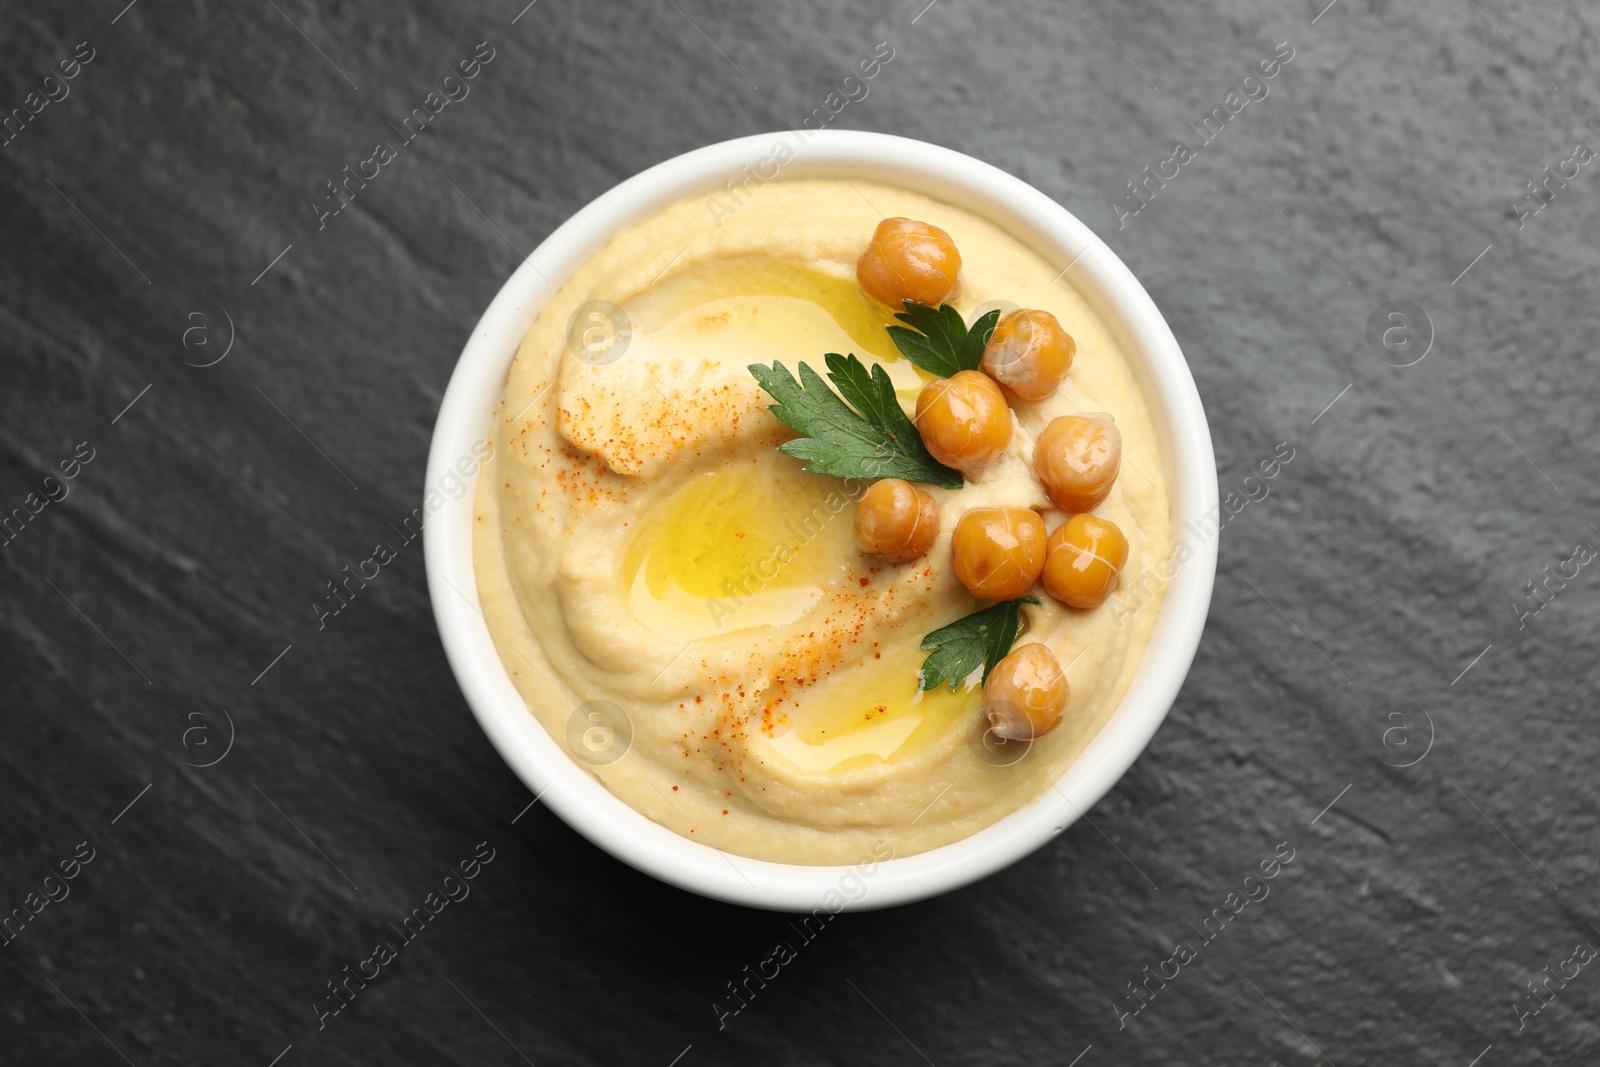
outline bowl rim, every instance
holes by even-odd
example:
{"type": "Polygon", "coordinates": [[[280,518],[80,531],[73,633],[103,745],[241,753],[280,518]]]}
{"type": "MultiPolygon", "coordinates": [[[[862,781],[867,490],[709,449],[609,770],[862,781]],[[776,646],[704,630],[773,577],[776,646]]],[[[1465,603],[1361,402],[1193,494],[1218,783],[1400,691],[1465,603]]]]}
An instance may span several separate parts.
{"type": "Polygon", "coordinates": [[[722,190],[746,174],[744,193],[755,196],[766,181],[841,176],[898,185],[981,215],[1062,268],[1112,333],[1133,367],[1163,445],[1175,549],[1195,521],[1218,513],[1218,487],[1211,436],[1198,390],[1174,335],[1147,292],[1112,250],[1073,214],[1021,179],[955,150],[898,136],[871,132],[794,130],[751,135],[706,146],[658,163],[596,198],[553,231],[511,274],[473,329],[443,395],[426,465],[425,508],[442,486],[466,479],[466,491],[427,509],[422,529],[429,592],[447,659],[478,723],[515,774],[568,825],[616,858],[666,883],[706,897],[756,908],[790,912],[864,910],[904,904],[954,890],[1002,869],[1043,846],[1101,798],[1142,752],[1172,706],[1196,652],[1208,611],[1217,560],[1217,534],[1201,537],[1167,580],[1165,598],[1139,668],[1117,709],[1051,789],[993,824],[961,840],[911,856],[814,866],[758,860],[715,849],[661,826],[618,799],[566,753],[528,710],[501,662],[479,604],[471,547],[476,478],[461,474],[462,461],[481,446],[513,357],[532,319],[576,269],[613,236],[673,203],[722,190]]]}

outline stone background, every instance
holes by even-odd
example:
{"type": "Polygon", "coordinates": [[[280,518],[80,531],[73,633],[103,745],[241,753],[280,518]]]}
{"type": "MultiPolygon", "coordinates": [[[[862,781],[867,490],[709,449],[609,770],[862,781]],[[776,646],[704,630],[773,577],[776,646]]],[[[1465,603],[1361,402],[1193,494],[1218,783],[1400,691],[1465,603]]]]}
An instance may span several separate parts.
{"type": "Polygon", "coordinates": [[[1599,573],[1585,567],[1534,617],[1527,587],[1600,536],[1595,476],[1597,216],[1591,165],[1518,228],[1528,184],[1600,137],[1595,13],[1531,0],[1255,0],[750,4],[442,1],[72,2],[0,6],[0,108],[16,109],[83,40],[94,57],[0,154],[0,511],[11,512],[84,444],[76,480],[0,548],[0,911],[22,906],[85,841],[94,858],[0,953],[0,1063],[13,1064],[675,1063],[1501,1065],[1593,1061],[1600,976],[1591,965],[1535,1001],[1524,983],[1599,943],[1593,765],[1599,573]],[[588,200],[654,162],[719,139],[797,124],[882,40],[895,58],[833,125],[906,134],[972,153],[1032,182],[1101,232],[1155,296],[1189,358],[1212,421],[1224,494],[1284,442],[1295,457],[1225,528],[1212,617],[1185,691],[1146,755],[1088,818],[1014,868],[937,901],[837,919],[722,1029],[713,1004],[792,931],[785,917],[717,905],[661,886],[597,851],[531,799],[472,721],[440,651],[415,544],[321,631],[311,605],[418,501],[431,422],[468,329],[524,253],[588,200]],[[495,51],[471,89],[320,232],[310,202],[346,164],[353,165],[482,41],[495,51]],[[354,1004],[318,1030],[316,999],[485,839],[495,859],[354,1004]],[[1122,229],[1113,201],[1282,42],[1295,58],[1122,229]],[[1193,929],[1284,841],[1295,859],[1214,943],[1193,929]],[[1416,365],[1368,339],[1369,317],[1402,299],[1432,347],[1416,365]],[[1200,950],[1136,1017],[1127,987],[1183,940],[1200,950]]]}

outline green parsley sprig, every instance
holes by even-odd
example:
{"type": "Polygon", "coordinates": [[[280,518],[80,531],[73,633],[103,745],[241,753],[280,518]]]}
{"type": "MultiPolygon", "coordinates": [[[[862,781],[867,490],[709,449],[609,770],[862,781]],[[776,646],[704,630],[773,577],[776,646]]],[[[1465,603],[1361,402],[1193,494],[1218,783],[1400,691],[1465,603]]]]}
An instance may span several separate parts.
{"type": "Polygon", "coordinates": [[[887,331],[898,350],[914,365],[944,379],[960,371],[977,369],[984,350],[1000,316],[998,308],[980,316],[969,329],[958,311],[946,303],[936,309],[907,299],[904,303],[905,312],[894,315],[905,326],[888,326],[887,331]]]}
{"type": "Polygon", "coordinates": [[[776,403],[769,407],[778,419],[805,436],[783,443],[779,450],[807,462],[805,470],[841,478],[898,478],[954,489],[963,486],[962,474],[937,462],[926,449],[914,424],[901,408],[890,379],[881,365],[874,365],[870,372],[855,355],[826,354],[828,376],[839,390],[837,395],[807,363],[798,364],[799,380],[781,363],[749,365],[748,370],[776,403]]]}
{"type": "Polygon", "coordinates": [[[1001,602],[968,615],[925,636],[921,643],[921,649],[931,651],[919,672],[919,691],[930,691],[947,681],[952,691],[981,664],[984,682],[998,662],[1007,655],[1016,639],[1020,625],[1020,609],[1023,604],[1039,604],[1038,600],[1030,595],[1020,598],[1001,602]]]}

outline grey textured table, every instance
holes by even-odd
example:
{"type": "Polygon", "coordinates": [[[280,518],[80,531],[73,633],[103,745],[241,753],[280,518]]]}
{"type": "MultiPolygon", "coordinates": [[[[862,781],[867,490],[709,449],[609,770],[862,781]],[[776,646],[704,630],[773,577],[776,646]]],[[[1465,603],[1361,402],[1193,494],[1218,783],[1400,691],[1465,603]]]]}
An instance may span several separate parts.
{"type": "Polygon", "coordinates": [[[676,1063],[1500,1065],[1593,1062],[1600,1044],[1594,802],[1596,574],[1596,255],[1597,15],[1529,0],[973,3],[816,4],[768,10],[701,0],[654,3],[190,3],[4,4],[0,101],[10,121],[0,153],[0,512],[5,513],[0,656],[0,910],[19,909],[0,948],[0,1062],[13,1064],[676,1063]],[[1222,491],[1245,501],[1225,526],[1212,616],[1185,691],[1147,753],[1087,820],[1007,872],[941,900],[838,920],[804,944],[784,917],[721,906],[671,890],[609,859],[536,804],[472,721],[440,652],[415,543],[322,628],[314,605],[416,505],[432,419],[466,332],[515,264],[572,211],[646,165],[715,140],[801,123],[881,41],[894,58],[829,124],[907,134],[975,154],[1032,182],[1100,231],[1148,287],[1188,355],[1213,424],[1222,491]],[[336,1016],[330,990],[475,851],[492,859],[336,1016]],[[475,77],[334,216],[314,207],[456,69],[486,51],[475,77]],[[799,951],[736,1015],[729,992],[783,940],[799,951]],[[1294,455],[1269,483],[1249,475],[1283,443],[1294,455]],[[1243,880],[1276,853],[1294,856],[1269,883],[1243,880]],[[1290,50],[1269,81],[1250,70],[1290,50]]]}

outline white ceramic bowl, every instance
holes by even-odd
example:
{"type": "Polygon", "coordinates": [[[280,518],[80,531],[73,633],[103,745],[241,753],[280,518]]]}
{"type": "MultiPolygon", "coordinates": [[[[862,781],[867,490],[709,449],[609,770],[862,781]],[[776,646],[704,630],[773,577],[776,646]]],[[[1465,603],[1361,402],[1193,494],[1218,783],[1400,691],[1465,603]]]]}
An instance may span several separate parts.
{"type": "Polygon", "coordinates": [[[849,177],[899,185],[986,217],[1054,263],[1070,267],[1068,279],[1100,316],[1132,363],[1163,445],[1175,542],[1186,541],[1194,554],[1176,570],[1138,673],[1114,715],[1057,783],[1057,788],[969,838],[921,854],[888,860],[866,873],[847,867],[781,864],[731,855],[687,839],[651,821],[616,798],[557,744],[528,710],[503,667],[479,608],[471,545],[473,494],[442,492],[425,525],[425,556],[430,593],[445,650],[470,707],[502,757],[542,802],[583,835],[619,859],[665,882],[705,896],[754,907],[787,911],[870,909],[923,899],[970,883],[1021,859],[1061,832],[1104,795],[1143,750],[1174,701],[1195,653],[1208,610],[1216,563],[1216,539],[1185,527],[1216,511],[1218,496],[1212,443],[1200,398],[1176,340],[1149,295],[1116,255],[1080,221],[1033,187],[989,164],[931,144],[872,132],[822,131],[795,150],[796,133],[761,134],[708,146],[656,165],[600,196],[551,234],[511,276],[473,330],[444,395],[428,459],[426,488],[449,490],[459,484],[458,462],[484,440],[513,356],[535,316],[571,274],[614,235],[679,200],[708,195],[785,144],[796,151],[777,178],[849,177]]]}

